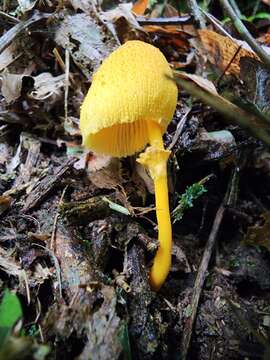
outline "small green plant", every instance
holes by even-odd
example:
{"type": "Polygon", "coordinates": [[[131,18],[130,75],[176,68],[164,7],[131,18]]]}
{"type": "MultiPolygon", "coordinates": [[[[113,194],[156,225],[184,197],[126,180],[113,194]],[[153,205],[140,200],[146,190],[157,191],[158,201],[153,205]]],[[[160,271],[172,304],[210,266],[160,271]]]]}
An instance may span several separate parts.
{"type": "Polygon", "coordinates": [[[6,289],[3,296],[2,300],[0,304],[0,349],[9,337],[13,328],[18,321],[22,316],[22,310],[20,302],[16,294],[14,294],[7,289],[6,289]]]}
{"type": "Polygon", "coordinates": [[[45,360],[51,349],[46,345],[36,343],[38,342],[32,337],[37,335],[37,327],[33,325],[28,334],[32,336],[25,336],[26,332],[22,327],[23,322],[20,322],[23,316],[21,304],[17,295],[6,289],[3,294],[2,300],[0,303],[0,359],[10,360],[17,359],[24,360],[28,359],[45,360]]]}
{"type": "Polygon", "coordinates": [[[193,207],[194,201],[207,191],[203,184],[206,180],[204,179],[200,181],[200,182],[192,184],[191,186],[187,187],[186,191],[181,195],[177,195],[179,199],[178,204],[172,213],[173,223],[174,223],[182,219],[184,212],[188,209],[192,207],[193,207]]]}

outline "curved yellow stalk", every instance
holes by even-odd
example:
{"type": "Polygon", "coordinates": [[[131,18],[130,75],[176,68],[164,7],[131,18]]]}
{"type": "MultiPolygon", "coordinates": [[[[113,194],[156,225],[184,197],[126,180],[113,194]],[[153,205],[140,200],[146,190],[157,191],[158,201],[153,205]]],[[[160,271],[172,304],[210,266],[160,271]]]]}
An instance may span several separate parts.
{"type": "Polygon", "coordinates": [[[141,154],[137,161],[147,167],[154,182],[155,192],[156,212],[158,227],[158,232],[159,248],[154,259],[153,265],[150,272],[150,284],[153,290],[159,290],[166,278],[170,270],[171,264],[172,234],[168,196],[167,173],[167,161],[170,154],[170,151],[163,149],[162,132],[158,124],[148,120],[148,131],[149,141],[151,146],[147,148],[145,152],[141,154]]]}

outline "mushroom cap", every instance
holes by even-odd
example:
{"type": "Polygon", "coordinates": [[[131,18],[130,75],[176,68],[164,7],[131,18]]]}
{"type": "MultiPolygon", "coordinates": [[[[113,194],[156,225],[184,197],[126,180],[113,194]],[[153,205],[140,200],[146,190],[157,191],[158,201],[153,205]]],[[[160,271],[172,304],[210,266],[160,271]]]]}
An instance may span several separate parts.
{"type": "Polygon", "coordinates": [[[131,155],[143,149],[148,142],[147,121],[151,120],[158,123],[164,133],[173,116],[176,107],[178,90],[174,81],[172,72],[166,59],[159,49],[149,44],[136,40],[127,42],[112,53],[102,64],[93,77],[92,84],[82,104],[80,118],[80,128],[82,133],[84,146],[98,153],[119,157],[131,155]]]}

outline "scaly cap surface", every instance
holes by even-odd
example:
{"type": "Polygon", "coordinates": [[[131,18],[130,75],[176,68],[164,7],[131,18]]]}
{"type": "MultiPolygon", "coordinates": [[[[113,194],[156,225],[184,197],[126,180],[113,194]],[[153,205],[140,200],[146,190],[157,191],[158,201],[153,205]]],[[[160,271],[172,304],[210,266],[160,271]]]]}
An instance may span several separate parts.
{"type": "Polygon", "coordinates": [[[172,78],[172,72],[167,61],[162,53],[156,47],[140,41],[128,41],[111,54],[102,64],[94,76],[92,84],[81,107],[80,126],[85,146],[96,152],[120,157],[130,155],[141,150],[148,142],[148,137],[146,121],[150,120],[159,123],[163,134],[174,113],[177,100],[177,87],[172,78]]]}

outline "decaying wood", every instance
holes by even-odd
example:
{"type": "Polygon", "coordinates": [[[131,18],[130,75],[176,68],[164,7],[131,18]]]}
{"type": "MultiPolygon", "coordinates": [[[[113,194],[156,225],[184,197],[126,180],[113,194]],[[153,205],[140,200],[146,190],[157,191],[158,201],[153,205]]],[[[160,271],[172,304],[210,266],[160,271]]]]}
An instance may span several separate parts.
{"type": "Polygon", "coordinates": [[[49,175],[47,176],[39,182],[38,183],[33,190],[26,199],[25,204],[22,210],[24,213],[29,211],[33,209],[39,205],[43,200],[55,187],[55,186],[59,185],[58,183],[72,166],[76,161],[76,159],[75,158],[71,158],[53,175],[49,175]]]}
{"type": "MultiPolygon", "coordinates": [[[[104,195],[100,196],[96,196],[89,199],[85,201],[76,202],[62,203],[59,208],[62,216],[68,219],[69,224],[76,223],[84,223],[86,220],[88,223],[95,220],[102,219],[110,215],[112,211],[109,207],[108,203],[104,199],[104,195]]],[[[112,194],[105,197],[109,200],[114,202],[116,198],[116,194],[112,194]]]]}

